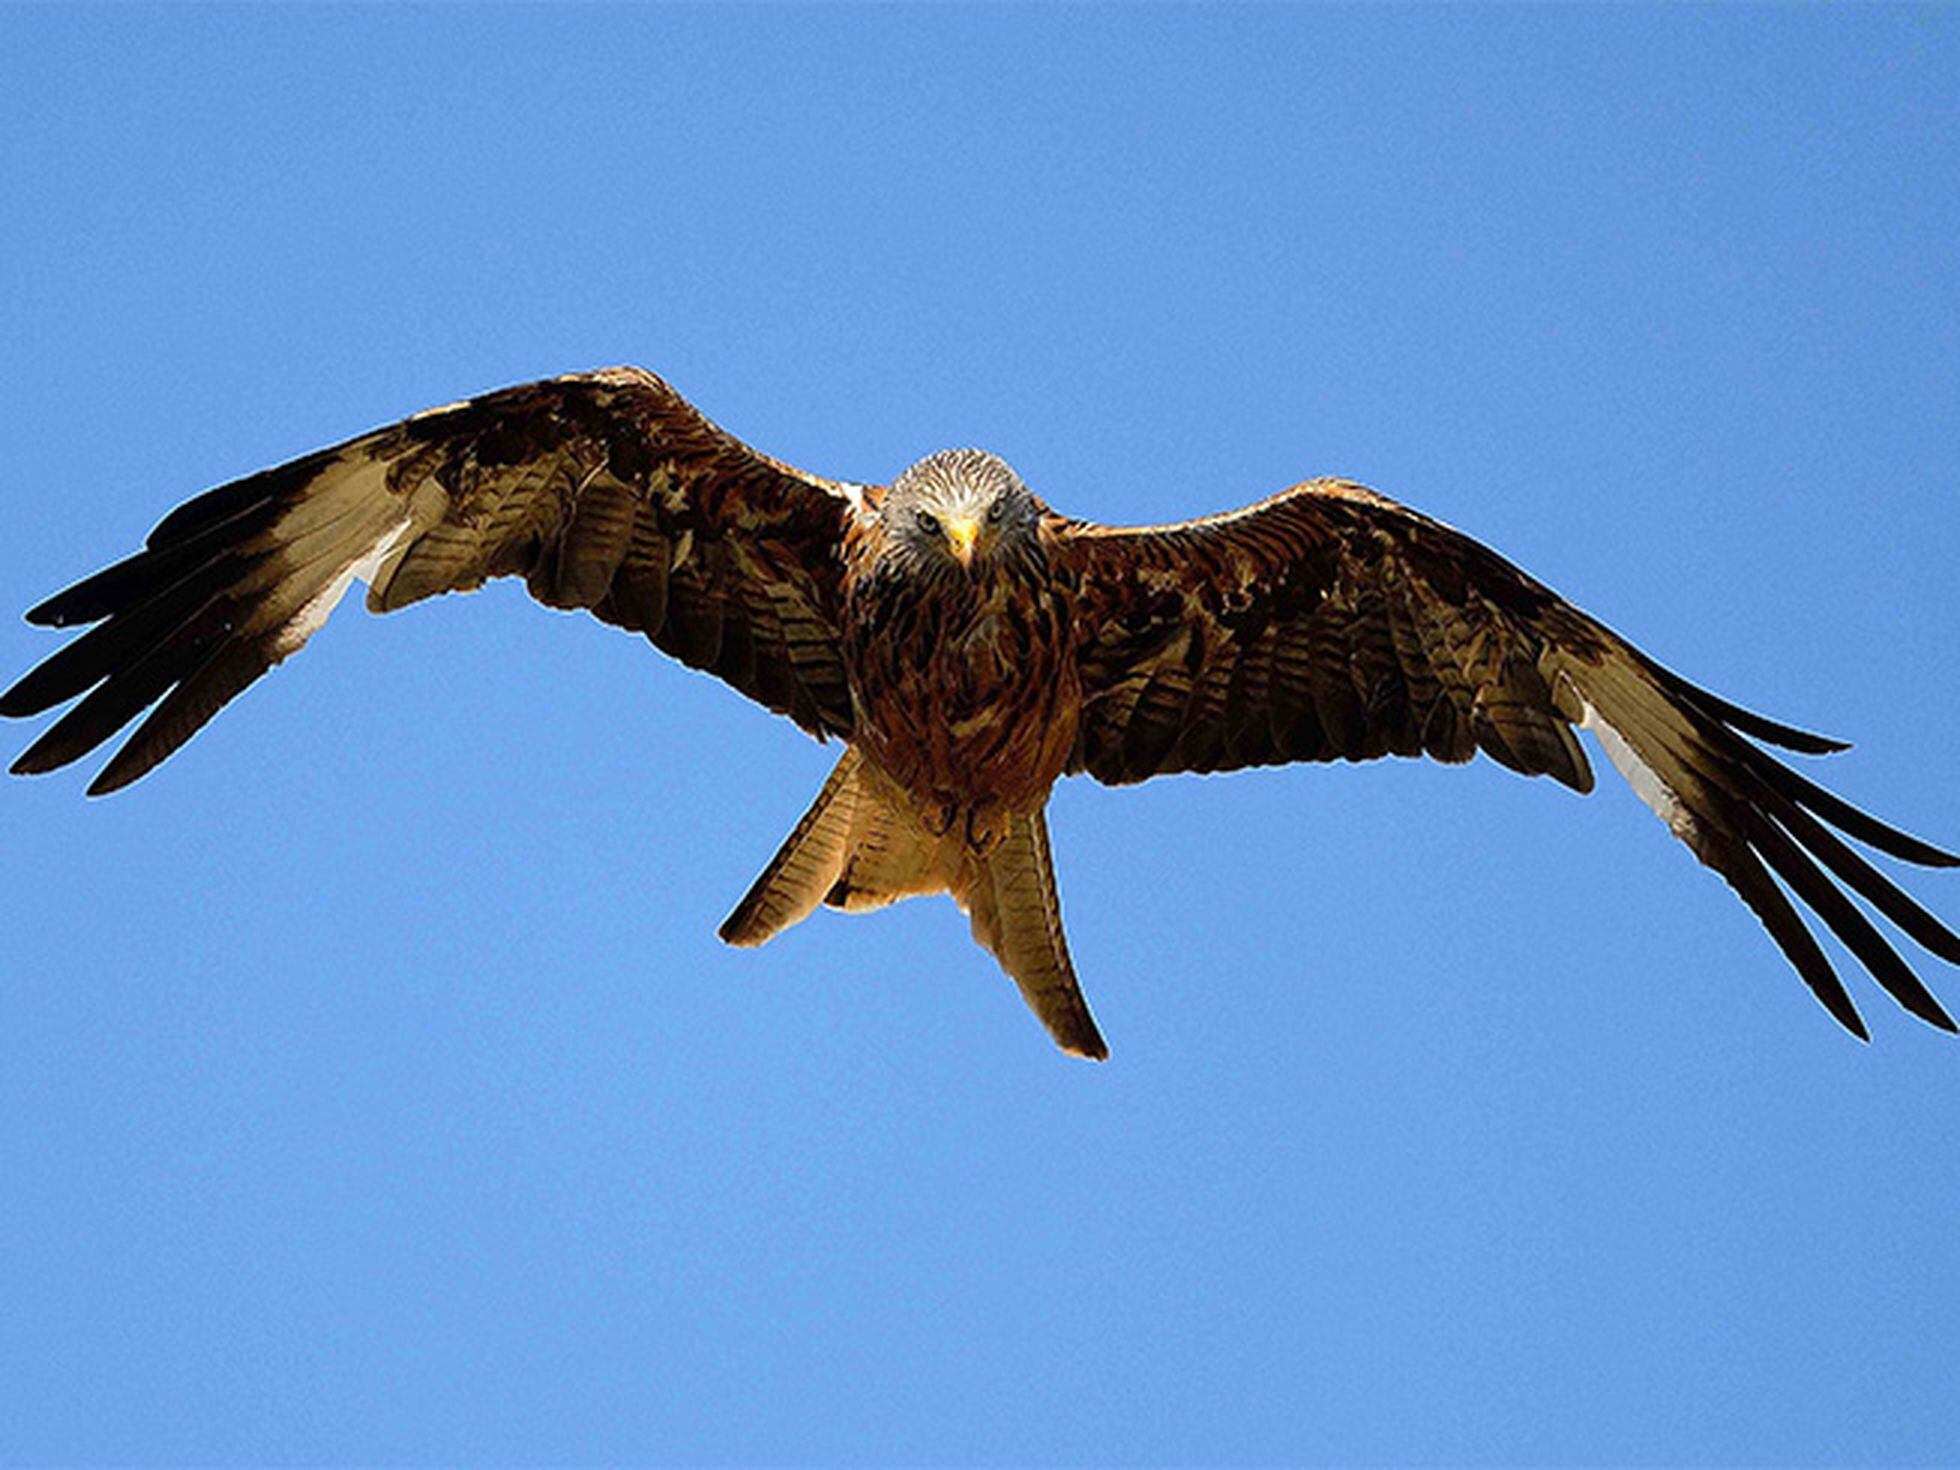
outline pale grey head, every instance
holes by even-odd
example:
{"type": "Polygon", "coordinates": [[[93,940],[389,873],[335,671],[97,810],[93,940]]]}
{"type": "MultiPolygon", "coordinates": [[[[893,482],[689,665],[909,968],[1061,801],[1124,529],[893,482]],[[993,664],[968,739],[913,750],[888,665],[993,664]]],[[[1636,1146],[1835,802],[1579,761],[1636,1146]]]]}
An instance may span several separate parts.
{"type": "Polygon", "coordinates": [[[997,456],[975,449],[952,449],[929,455],[906,469],[894,483],[880,510],[892,546],[915,568],[960,568],[972,572],[1037,548],[1041,506],[1016,473],[997,456]]]}

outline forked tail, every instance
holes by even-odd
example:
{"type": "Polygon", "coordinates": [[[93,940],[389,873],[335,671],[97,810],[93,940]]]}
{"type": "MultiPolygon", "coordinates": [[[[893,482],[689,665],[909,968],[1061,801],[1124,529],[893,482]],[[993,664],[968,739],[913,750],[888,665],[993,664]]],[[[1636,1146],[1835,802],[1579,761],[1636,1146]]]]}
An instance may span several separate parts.
{"type": "Polygon", "coordinates": [[[972,852],[957,835],[934,836],[866,774],[856,749],[845,752],[812,805],[717,932],[724,941],[742,947],[758,946],[823,906],[859,913],[915,895],[948,892],[970,916],[974,938],[993,953],[1059,1046],[1075,1055],[1101,1059],[1108,1053],[1076,981],[1061,924],[1044,813],[1013,817],[1003,840],[985,857],[972,852]]]}

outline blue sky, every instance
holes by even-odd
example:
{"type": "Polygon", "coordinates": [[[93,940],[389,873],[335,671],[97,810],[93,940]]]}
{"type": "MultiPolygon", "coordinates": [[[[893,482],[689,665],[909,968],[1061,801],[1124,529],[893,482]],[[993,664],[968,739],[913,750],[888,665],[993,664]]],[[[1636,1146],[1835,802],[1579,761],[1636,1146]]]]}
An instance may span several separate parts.
{"type": "MultiPolygon", "coordinates": [[[[11,1463],[1949,1463],[1960,1454],[1960,1049],[1855,981],[1876,1043],[1851,1042],[1811,1000],[1750,917],[1610,775],[1590,800],[1495,769],[1389,763],[1057,791],[1052,822],[1073,948],[1115,1059],[1099,1068],[1057,1055],[943,900],[811,922],[756,954],[723,949],[712,931],[819,784],[832,753],[635,640],[499,588],[373,620],[354,606],[153,777],[98,803],[77,771],[2,789],[0,1457],[11,1463]]],[[[1960,841],[1954,631],[1960,624],[1960,22],[1949,9],[378,9],[0,9],[1,603],[18,609],[134,546],[167,508],[206,486],[476,389],[619,360],[650,365],[757,447],[818,472],[876,480],[949,443],[991,447],[1063,510],[1153,521],[1232,506],[1317,472],[1357,476],[1485,539],[1686,674],[1765,712],[1859,741],[1823,771],[1839,791],[1937,840],[1960,841]]],[[[0,619],[0,677],[57,644],[0,619]]],[[[1921,874],[1913,890],[1960,919],[1960,877],[1921,874]]]]}

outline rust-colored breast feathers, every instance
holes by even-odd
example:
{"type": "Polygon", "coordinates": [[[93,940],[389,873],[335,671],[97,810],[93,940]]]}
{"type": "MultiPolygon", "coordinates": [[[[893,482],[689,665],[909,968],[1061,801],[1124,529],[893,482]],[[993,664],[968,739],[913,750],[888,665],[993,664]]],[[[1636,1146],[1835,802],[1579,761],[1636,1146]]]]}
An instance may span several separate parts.
{"type": "Polygon", "coordinates": [[[1078,698],[1066,592],[1048,576],[1046,566],[1032,559],[989,570],[981,576],[912,577],[870,568],[849,589],[844,638],[857,706],[856,736],[885,775],[924,807],[940,804],[1034,810],[1063,770],[1073,744],[1078,698]]]}

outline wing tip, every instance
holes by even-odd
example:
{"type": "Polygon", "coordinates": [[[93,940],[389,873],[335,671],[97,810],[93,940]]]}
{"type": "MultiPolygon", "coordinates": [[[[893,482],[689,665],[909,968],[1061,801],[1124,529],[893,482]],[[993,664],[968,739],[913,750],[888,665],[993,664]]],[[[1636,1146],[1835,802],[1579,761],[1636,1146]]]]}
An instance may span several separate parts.
{"type": "Polygon", "coordinates": [[[1819,974],[1800,967],[1799,975],[1815,998],[1838,1023],[1858,1041],[1869,1044],[1872,1038],[1868,1027],[1842,980],[1829,965],[1820,950],[1816,955],[1819,974]]]}
{"type": "Polygon", "coordinates": [[[1827,755],[1841,753],[1851,748],[1851,742],[1798,728],[1770,718],[1716,695],[1642,654],[1640,658],[1665,687],[1730,726],[1756,739],[1789,751],[1809,755],[1827,755]]]}
{"type": "Polygon", "coordinates": [[[63,607],[68,595],[65,591],[51,596],[27,610],[23,615],[23,620],[30,625],[58,629],[67,627],[83,620],[68,615],[63,607]]]}
{"type": "Polygon", "coordinates": [[[66,766],[85,755],[92,745],[84,749],[73,749],[70,742],[61,737],[60,723],[45,731],[15,758],[8,769],[10,775],[30,777],[49,774],[66,766]]]}
{"type": "Polygon", "coordinates": [[[1740,731],[1768,744],[1799,754],[1815,756],[1824,756],[1845,753],[1853,748],[1852,741],[1803,730],[1774,721],[1732,705],[1725,705],[1722,713],[1725,721],[1740,731]]]}
{"type": "Polygon", "coordinates": [[[1960,1026],[1943,1007],[1935,1005],[1930,1013],[1914,1010],[1914,1014],[1934,1028],[1950,1034],[1960,1034],[1960,1026]]]}
{"type": "Polygon", "coordinates": [[[145,774],[149,767],[133,770],[117,768],[127,764],[122,761],[120,754],[93,778],[84,790],[84,796],[93,799],[108,796],[123,789],[145,774]]]}

